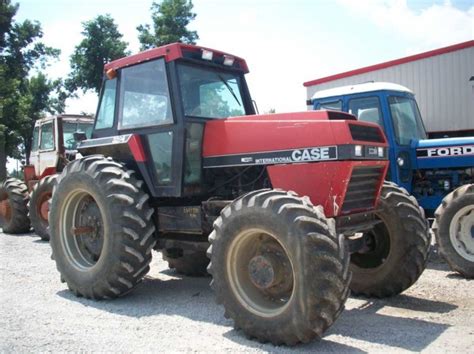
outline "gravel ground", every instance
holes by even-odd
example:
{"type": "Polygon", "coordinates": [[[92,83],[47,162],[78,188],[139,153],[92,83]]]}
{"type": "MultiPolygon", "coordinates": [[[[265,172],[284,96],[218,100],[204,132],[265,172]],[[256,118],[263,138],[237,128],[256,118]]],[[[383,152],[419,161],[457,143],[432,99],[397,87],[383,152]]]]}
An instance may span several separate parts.
{"type": "Polygon", "coordinates": [[[402,295],[386,300],[348,299],[345,311],[322,340],[290,348],[262,344],[246,339],[242,333],[232,328],[232,322],[223,318],[223,309],[215,304],[209,285],[209,278],[180,277],[168,268],[156,252],[151,271],[134,292],[124,298],[108,301],[93,301],[74,297],[59,280],[59,275],[50,256],[49,244],[40,240],[33,234],[15,236],[0,233],[0,352],[91,351],[142,351],[177,351],[234,352],[238,351],[293,352],[382,352],[424,351],[429,352],[472,352],[474,345],[474,283],[459,277],[449,271],[445,263],[435,256],[416,285],[402,295]]]}

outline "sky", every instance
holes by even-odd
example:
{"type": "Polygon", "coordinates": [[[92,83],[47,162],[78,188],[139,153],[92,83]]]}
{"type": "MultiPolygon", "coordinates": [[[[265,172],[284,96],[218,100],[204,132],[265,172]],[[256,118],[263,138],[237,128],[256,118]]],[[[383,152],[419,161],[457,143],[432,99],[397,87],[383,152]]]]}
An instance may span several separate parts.
{"type": "MultiPolygon", "coordinates": [[[[200,38],[196,44],[227,52],[245,58],[250,69],[247,79],[252,96],[262,113],[273,108],[278,112],[305,111],[306,93],[303,82],[349,70],[390,60],[474,39],[474,0],[444,1],[404,0],[193,0],[194,12],[198,15],[188,28],[197,31],[200,38]]],[[[62,53],[59,60],[46,69],[50,78],[65,78],[69,71],[69,57],[81,39],[82,22],[107,13],[114,18],[132,53],[139,52],[136,26],[151,22],[150,12],[151,0],[19,0],[20,7],[15,20],[19,21],[27,19],[40,21],[44,32],[43,40],[47,45],[61,49],[62,53]]],[[[67,101],[66,113],[95,112],[97,103],[97,95],[89,93],[67,101]]]]}

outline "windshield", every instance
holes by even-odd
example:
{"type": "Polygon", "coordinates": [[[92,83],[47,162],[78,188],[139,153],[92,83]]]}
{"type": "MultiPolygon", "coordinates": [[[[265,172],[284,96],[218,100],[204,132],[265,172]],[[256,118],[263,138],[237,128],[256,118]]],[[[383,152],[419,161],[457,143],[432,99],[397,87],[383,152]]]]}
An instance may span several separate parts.
{"type": "Polygon", "coordinates": [[[397,142],[399,145],[409,145],[412,139],[418,140],[427,138],[423,123],[415,100],[411,98],[394,96],[389,96],[389,102],[393,125],[397,142]]]}
{"type": "Polygon", "coordinates": [[[245,111],[244,104],[241,93],[241,80],[238,74],[220,71],[210,68],[195,67],[187,65],[179,64],[178,70],[182,100],[185,116],[212,118],[224,118],[245,115],[245,111]]]}
{"type": "Polygon", "coordinates": [[[93,125],[92,123],[84,123],[68,122],[63,123],[63,132],[64,146],[66,150],[73,150],[77,148],[77,143],[74,139],[73,133],[77,132],[81,132],[85,133],[88,139],[91,137],[93,125]]]}

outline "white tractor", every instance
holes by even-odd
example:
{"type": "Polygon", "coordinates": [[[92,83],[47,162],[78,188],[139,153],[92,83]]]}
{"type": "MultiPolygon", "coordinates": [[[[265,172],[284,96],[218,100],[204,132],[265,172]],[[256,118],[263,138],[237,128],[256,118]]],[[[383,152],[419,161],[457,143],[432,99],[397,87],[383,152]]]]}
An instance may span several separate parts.
{"type": "Polygon", "coordinates": [[[58,115],[44,118],[36,121],[33,133],[33,139],[29,165],[24,166],[24,179],[8,178],[0,185],[0,228],[7,233],[19,233],[28,232],[32,226],[39,237],[44,240],[49,240],[49,228],[48,223],[49,203],[56,180],[57,173],[61,172],[68,162],[74,160],[78,154],[74,137],[74,133],[82,133],[89,137],[92,131],[93,123],[93,117],[85,115],[58,115]]]}

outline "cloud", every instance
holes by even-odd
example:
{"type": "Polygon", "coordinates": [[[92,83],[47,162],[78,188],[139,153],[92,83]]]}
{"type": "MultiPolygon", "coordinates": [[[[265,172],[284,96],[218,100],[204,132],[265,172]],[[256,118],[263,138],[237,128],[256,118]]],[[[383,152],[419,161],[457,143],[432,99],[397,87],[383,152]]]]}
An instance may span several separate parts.
{"type": "Polygon", "coordinates": [[[406,0],[338,0],[338,3],[349,11],[360,17],[368,19],[378,27],[389,32],[393,32],[406,38],[409,43],[415,43],[409,51],[416,52],[436,48],[474,39],[474,5],[470,7],[467,11],[463,11],[457,8],[449,1],[439,4],[433,4],[418,11],[409,7],[406,0]]]}

